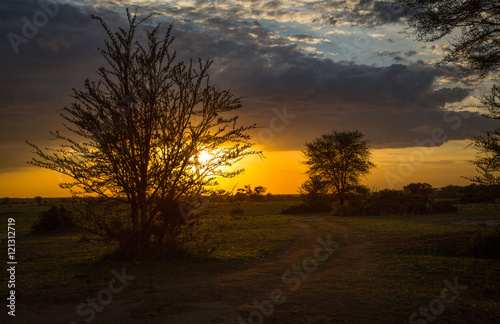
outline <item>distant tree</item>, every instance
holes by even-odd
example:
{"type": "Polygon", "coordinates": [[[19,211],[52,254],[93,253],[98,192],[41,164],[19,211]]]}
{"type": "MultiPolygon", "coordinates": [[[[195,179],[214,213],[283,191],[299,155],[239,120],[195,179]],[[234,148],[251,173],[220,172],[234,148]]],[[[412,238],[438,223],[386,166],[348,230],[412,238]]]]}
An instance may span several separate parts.
{"type": "Polygon", "coordinates": [[[258,186],[256,187],[255,187],[253,191],[255,195],[260,196],[264,195],[267,190],[268,189],[262,186],[258,186]]]}
{"type": "Polygon", "coordinates": [[[42,198],[41,196],[38,196],[34,197],[34,200],[36,204],[40,205],[42,202],[42,198]]]}
{"type": "Polygon", "coordinates": [[[253,191],[251,195],[252,199],[256,201],[263,201],[264,199],[264,195],[267,189],[268,188],[266,188],[262,186],[256,186],[253,190],[253,191]]]}
{"type": "Polygon", "coordinates": [[[1,203],[2,205],[6,205],[9,204],[10,200],[10,199],[9,197],[6,197],[2,198],[2,203],[1,203]]]}
{"type": "Polygon", "coordinates": [[[374,165],[370,160],[371,154],[368,141],[363,139],[364,135],[361,132],[357,131],[332,131],[331,133],[322,135],[311,142],[305,143],[306,149],[302,151],[306,159],[303,163],[309,167],[307,172],[310,176],[315,176],[326,182],[330,191],[338,198],[341,207],[344,205],[346,197],[359,183],[360,178],[369,174],[374,165]]]}
{"type": "Polygon", "coordinates": [[[431,200],[430,197],[433,191],[432,186],[427,183],[411,183],[403,188],[403,192],[407,194],[409,198],[408,203],[408,212],[414,214],[423,214],[428,212],[431,200]]]}
{"type": "Polygon", "coordinates": [[[327,201],[329,198],[329,190],[328,181],[323,180],[322,176],[315,174],[311,174],[307,180],[299,187],[299,192],[301,195],[303,201],[308,204],[311,205],[321,202],[327,201]]]}
{"type": "MultiPolygon", "coordinates": [[[[175,53],[170,46],[174,39],[171,35],[172,24],[162,37],[159,24],[145,33],[143,43],[137,32],[137,27],[151,16],[141,19],[127,10],[128,27],[113,33],[102,18],[93,16],[102,26],[108,37],[103,48],[98,50],[109,65],[98,68],[99,82],[85,81],[84,91],[74,90],[74,103],[64,109],[62,116],[66,121],[67,135],[52,131],[52,136],[65,142],[59,149],[43,150],[30,143],[38,157],[29,162],[34,165],[57,171],[72,178],[74,182],[61,184],[62,188],[70,188],[75,195],[95,195],[112,208],[124,203],[126,208],[114,219],[120,224],[108,223],[102,232],[120,242],[120,251],[129,258],[140,258],[162,251],[173,250],[186,222],[179,208],[181,204],[188,205],[206,189],[216,184],[216,178],[236,176],[244,170],[227,171],[230,166],[247,155],[261,153],[250,150],[253,144],[247,132],[256,126],[237,126],[238,116],[230,114],[242,107],[240,98],[234,97],[229,90],[220,90],[211,83],[209,73],[212,61],[177,62],[175,53]],[[201,163],[198,157],[203,152],[210,152],[211,160],[201,163]]],[[[102,207],[101,218],[107,218],[111,213],[102,207]]]]}
{"type": "Polygon", "coordinates": [[[245,193],[247,196],[251,196],[253,193],[253,191],[251,185],[245,185],[244,187],[245,193]]]}
{"type": "Polygon", "coordinates": [[[415,196],[424,197],[425,199],[429,199],[430,195],[432,194],[433,190],[431,185],[427,183],[410,183],[410,184],[404,187],[403,190],[415,196]]]}
{"type": "Polygon", "coordinates": [[[216,199],[219,201],[223,201],[227,199],[230,195],[231,193],[223,189],[218,189],[215,194],[216,199]]]}
{"type": "MultiPolygon", "coordinates": [[[[443,62],[453,62],[466,67],[469,73],[477,73],[483,78],[493,73],[493,79],[498,81],[498,73],[500,69],[500,2],[493,0],[463,0],[459,1],[441,0],[393,0],[404,6],[409,10],[409,26],[413,28],[418,39],[429,42],[441,39],[448,35],[452,36],[450,52],[443,58],[443,62]]],[[[479,175],[464,178],[482,184],[495,184],[500,183],[500,128],[475,138],[471,146],[478,151],[476,158],[470,162],[475,165],[479,175]]],[[[500,86],[493,84],[490,95],[482,96],[481,107],[490,111],[489,118],[500,119],[500,86]]]]}

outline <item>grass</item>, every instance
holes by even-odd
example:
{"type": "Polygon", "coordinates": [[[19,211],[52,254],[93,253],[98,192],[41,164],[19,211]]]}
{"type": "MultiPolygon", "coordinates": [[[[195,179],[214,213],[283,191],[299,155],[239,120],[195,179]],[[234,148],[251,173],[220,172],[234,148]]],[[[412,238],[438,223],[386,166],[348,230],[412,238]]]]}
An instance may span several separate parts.
{"type": "MultiPolygon", "coordinates": [[[[39,300],[40,296],[58,301],[67,300],[78,300],[86,296],[92,291],[108,283],[111,269],[120,269],[124,266],[140,278],[157,278],[158,273],[167,278],[175,276],[190,276],[218,271],[260,261],[271,257],[295,239],[296,231],[288,224],[292,217],[277,214],[286,202],[272,202],[250,203],[244,202],[241,207],[244,211],[242,215],[230,215],[231,204],[222,204],[206,207],[204,225],[212,234],[218,248],[211,256],[202,263],[191,260],[179,260],[165,264],[119,264],[105,257],[116,247],[97,243],[81,241],[81,234],[76,230],[53,233],[31,234],[31,227],[42,211],[48,209],[50,205],[17,204],[0,206],[0,222],[6,226],[8,218],[16,218],[16,256],[19,263],[17,268],[18,278],[22,278],[18,283],[17,290],[27,300],[39,300]]],[[[6,248],[6,240],[1,245],[6,248]]]]}
{"type": "Polygon", "coordinates": [[[455,277],[460,284],[469,286],[454,303],[447,306],[436,322],[449,323],[495,323],[500,314],[500,260],[471,258],[467,253],[472,238],[479,233],[485,233],[492,228],[484,226],[458,226],[450,222],[460,220],[500,220],[499,204],[479,205],[463,205],[457,214],[421,215],[417,216],[337,217],[325,215],[284,216],[278,212],[294,202],[267,201],[263,202],[243,202],[239,213],[230,213],[236,205],[223,203],[211,205],[199,212],[204,216],[206,229],[213,233],[218,248],[211,257],[202,262],[190,260],[177,260],[169,263],[129,264],[117,263],[105,257],[114,247],[81,241],[78,231],[67,231],[58,233],[30,234],[30,228],[42,210],[48,209],[49,205],[18,204],[0,206],[0,221],[5,230],[8,217],[16,218],[18,271],[18,291],[26,302],[79,302],[105,286],[111,277],[110,270],[126,267],[128,273],[137,276],[136,286],[153,287],[160,281],[170,281],[174,278],[195,278],[204,274],[216,274],[248,267],[273,258],[296,238],[297,234],[290,222],[294,217],[313,226],[321,233],[330,232],[329,227],[314,222],[315,217],[325,217],[365,232],[376,244],[377,248],[363,269],[353,269],[343,282],[325,280],[314,284],[314,289],[300,289],[289,296],[289,300],[276,311],[275,316],[289,316],[293,322],[293,314],[305,314],[320,321],[327,319],[345,323],[343,315],[334,313],[330,306],[333,301],[344,306],[344,312],[358,314],[360,321],[369,319],[357,309],[368,309],[371,322],[408,322],[408,317],[422,307],[428,307],[431,301],[439,298],[447,280],[453,282],[455,277]]]}
{"type": "Polygon", "coordinates": [[[439,299],[441,291],[446,287],[444,280],[452,282],[456,277],[460,284],[468,287],[457,301],[447,307],[446,312],[439,316],[439,321],[443,323],[495,323],[500,315],[500,259],[484,259],[470,258],[469,252],[471,239],[479,233],[485,233],[493,229],[484,225],[468,226],[452,225],[451,221],[462,220],[484,220],[493,219],[500,220],[500,209],[498,205],[473,205],[461,206],[458,214],[448,214],[408,216],[356,217],[334,218],[339,222],[370,233],[384,246],[375,256],[377,265],[363,280],[367,284],[374,283],[379,296],[392,296],[393,301],[387,300],[387,304],[396,304],[402,301],[412,301],[408,308],[401,308],[401,314],[395,316],[403,321],[408,321],[408,316],[422,307],[429,307],[429,303],[434,299],[439,299]]]}

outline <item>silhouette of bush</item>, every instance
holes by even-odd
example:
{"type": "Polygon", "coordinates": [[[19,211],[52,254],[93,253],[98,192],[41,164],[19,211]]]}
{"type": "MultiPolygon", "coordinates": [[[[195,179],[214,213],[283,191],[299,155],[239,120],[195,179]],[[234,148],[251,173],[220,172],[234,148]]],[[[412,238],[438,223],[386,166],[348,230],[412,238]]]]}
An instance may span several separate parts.
{"type": "Polygon", "coordinates": [[[452,202],[448,200],[442,200],[440,201],[435,201],[431,203],[430,209],[432,213],[454,213],[458,212],[458,208],[452,204],[452,202]]]}
{"type": "Polygon", "coordinates": [[[283,209],[280,213],[286,215],[302,214],[313,213],[323,213],[332,211],[332,207],[331,206],[328,202],[324,201],[318,201],[312,204],[304,203],[296,204],[298,205],[293,205],[283,209]]]}
{"type": "Polygon", "coordinates": [[[332,214],[338,216],[362,216],[367,214],[367,205],[366,201],[358,199],[354,199],[352,200],[348,200],[344,206],[338,206],[334,208],[332,214]]]}
{"type": "Polygon", "coordinates": [[[301,204],[293,205],[289,206],[280,211],[280,213],[286,215],[303,214],[308,213],[309,209],[309,205],[308,205],[304,203],[299,203],[301,204]]]}
{"type": "Polygon", "coordinates": [[[380,215],[384,214],[395,215],[406,214],[408,210],[408,198],[402,191],[398,191],[394,190],[385,189],[378,192],[373,193],[367,203],[367,214],[372,215],[380,215]]]}
{"type": "Polygon", "coordinates": [[[39,217],[38,221],[32,225],[32,232],[41,232],[67,229],[75,227],[75,226],[71,218],[71,213],[63,207],[52,206],[47,210],[42,212],[39,217]]]}

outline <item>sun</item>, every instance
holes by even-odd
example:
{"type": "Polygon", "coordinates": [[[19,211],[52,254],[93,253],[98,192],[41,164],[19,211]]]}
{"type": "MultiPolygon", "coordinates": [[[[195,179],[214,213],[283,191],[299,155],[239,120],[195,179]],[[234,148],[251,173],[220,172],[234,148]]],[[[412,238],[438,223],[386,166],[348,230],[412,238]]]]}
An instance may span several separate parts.
{"type": "Polygon", "coordinates": [[[213,158],[213,155],[206,151],[201,151],[198,157],[198,161],[201,163],[205,163],[209,161],[209,160],[213,158]]]}

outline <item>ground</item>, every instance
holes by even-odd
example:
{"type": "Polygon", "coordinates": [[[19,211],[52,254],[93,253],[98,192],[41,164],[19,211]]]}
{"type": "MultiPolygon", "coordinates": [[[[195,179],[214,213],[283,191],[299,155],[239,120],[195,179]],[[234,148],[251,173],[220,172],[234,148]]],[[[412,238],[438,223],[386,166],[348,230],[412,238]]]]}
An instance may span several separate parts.
{"type": "MultiPolygon", "coordinates": [[[[96,260],[86,271],[80,264],[72,265],[78,258],[60,254],[56,264],[38,268],[38,274],[33,278],[24,270],[20,272],[18,281],[32,281],[31,288],[21,283],[15,323],[84,323],[94,315],[93,323],[389,323],[496,323],[500,315],[500,260],[463,257],[459,243],[479,230],[490,230],[484,225],[465,226],[452,223],[463,221],[469,222],[499,220],[498,213],[486,211],[478,215],[465,211],[458,215],[421,218],[387,216],[342,218],[323,214],[285,217],[274,214],[274,209],[261,202],[263,212],[229,217],[230,222],[252,227],[261,235],[244,237],[241,228],[221,227],[230,234],[222,240],[230,244],[220,247],[235,255],[252,246],[264,257],[250,256],[241,260],[229,260],[222,251],[217,260],[193,261],[176,261],[172,264],[121,264],[111,261],[96,260]],[[115,276],[110,270],[131,276],[122,291],[106,295],[109,283],[115,276]],[[458,288],[454,299],[451,287],[445,295],[451,303],[444,303],[442,293],[448,283],[458,288]],[[90,311],[89,298],[95,298],[102,311],[90,311]],[[266,228],[275,232],[279,240],[266,239],[266,228]],[[421,308],[433,309],[435,313],[420,314],[421,308]]],[[[74,246],[73,252],[81,252],[80,243],[72,236],[61,235],[48,241],[59,240],[59,245],[74,246]]],[[[26,250],[36,238],[40,245],[46,244],[43,236],[20,241],[21,252],[28,254],[26,250]]],[[[45,259],[55,252],[44,249],[43,253],[34,249],[30,262],[45,259]]],[[[245,208],[256,209],[253,203],[245,208]]]]}

